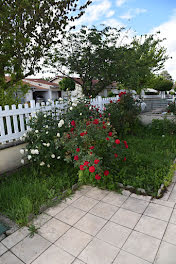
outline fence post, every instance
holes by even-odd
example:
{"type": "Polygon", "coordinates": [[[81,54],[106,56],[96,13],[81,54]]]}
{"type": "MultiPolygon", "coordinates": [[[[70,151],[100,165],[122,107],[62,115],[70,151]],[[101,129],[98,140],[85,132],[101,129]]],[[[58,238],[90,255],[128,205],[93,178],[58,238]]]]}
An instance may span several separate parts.
{"type": "Polygon", "coordinates": [[[102,112],[103,108],[102,110],[102,98],[103,97],[99,96],[97,98],[100,111],[102,112]]]}
{"type": "Polygon", "coordinates": [[[31,116],[34,117],[35,115],[35,100],[30,100],[31,116]]]}

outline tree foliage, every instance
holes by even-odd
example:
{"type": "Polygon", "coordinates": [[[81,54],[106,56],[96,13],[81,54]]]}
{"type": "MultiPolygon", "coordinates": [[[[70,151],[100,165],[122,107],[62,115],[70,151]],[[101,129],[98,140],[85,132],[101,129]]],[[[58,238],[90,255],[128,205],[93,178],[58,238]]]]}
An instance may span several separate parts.
{"type": "Polygon", "coordinates": [[[66,66],[69,71],[68,75],[75,73],[79,74],[82,81],[82,86],[84,94],[89,95],[96,95],[108,85],[115,81],[124,85],[128,88],[137,90],[139,93],[147,81],[151,73],[162,68],[164,63],[167,58],[165,54],[166,50],[160,46],[161,40],[154,35],[142,36],[139,38],[135,37],[130,44],[126,45],[122,43],[122,35],[128,37],[127,31],[124,34],[124,28],[103,27],[103,29],[97,29],[96,27],[88,28],[84,26],[78,32],[69,32],[65,37],[62,42],[58,44],[57,49],[50,54],[47,63],[51,64],[59,71],[65,74],[62,70],[63,66],[66,66]]]}
{"type": "Polygon", "coordinates": [[[69,91],[73,91],[75,88],[75,81],[74,83],[73,79],[69,78],[65,77],[67,78],[63,78],[59,83],[59,88],[64,91],[68,90],[69,91]]]}
{"type": "Polygon", "coordinates": [[[170,80],[163,78],[160,74],[159,76],[155,75],[154,74],[153,79],[152,77],[148,84],[149,87],[154,89],[158,91],[169,91],[171,90],[173,86],[173,82],[170,80]]]}
{"type": "Polygon", "coordinates": [[[5,91],[15,83],[27,76],[34,74],[34,72],[40,70],[39,62],[42,57],[45,56],[50,47],[56,44],[60,36],[71,23],[82,16],[86,7],[92,2],[88,0],[82,6],[78,5],[79,1],[75,0],[60,1],[56,0],[1,0],[0,3],[0,88],[5,91]],[[7,73],[11,74],[11,80],[7,82],[5,80],[5,74],[7,73]]]}

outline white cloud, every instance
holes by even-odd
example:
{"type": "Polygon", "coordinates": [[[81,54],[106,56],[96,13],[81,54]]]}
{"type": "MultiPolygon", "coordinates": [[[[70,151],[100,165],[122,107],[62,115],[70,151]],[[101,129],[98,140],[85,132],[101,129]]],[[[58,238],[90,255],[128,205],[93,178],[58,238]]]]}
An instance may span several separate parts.
{"type": "MultiPolygon", "coordinates": [[[[97,0],[93,2],[96,4],[92,4],[88,6],[86,10],[84,15],[78,20],[74,22],[74,24],[75,26],[86,25],[90,26],[94,24],[96,24],[96,22],[101,21],[103,16],[107,16],[108,12],[111,12],[110,7],[111,9],[111,1],[109,0],[103,0],[101,1],[97,0]]],[[[113,13],[109,14],[112,15],[112,14],[113,13]]]]}
{"type": "Polygon", "coordinates": [[[112,17],[115,13],[115,11],[111,10],[106,14],[106,16],[107,18],[112,17]]]}
{"type": "Polygon", "coordinates": [[[162,32],[160,34],[161,39],[162,38],[166,38],[167,39],[162,43],[165,48],[167,48],[167,54],[173,59],[169,59],[165,64],[165,68],[172,76],[175,81],[176,79],[176,36],[175,32],[176,26],[176,9],[175,9],[172,16],[169,21],[166,22],[157,27],[153,28],[150,33],[154,33],[158,31],[162,32]]]}
{"type": "Polygon", "coordinates": [[[120,7],[128,0],[117,0],[116,4],[119,8],[120,7]]]}
{"type": "Polygon", "coordinates": [[[135,9],[129,9],[127,12],[120,16],[121,20],[122,19],[128,20],[133,18],[140,14],[148,12],[146,11],[148,10],[141,8],[137,8],[135,9]]]}

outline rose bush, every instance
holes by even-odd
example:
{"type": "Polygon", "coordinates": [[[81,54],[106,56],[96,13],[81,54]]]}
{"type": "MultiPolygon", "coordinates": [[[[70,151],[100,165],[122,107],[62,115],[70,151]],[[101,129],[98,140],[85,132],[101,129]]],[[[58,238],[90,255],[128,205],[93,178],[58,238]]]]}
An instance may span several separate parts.
{"type": "Polygon", "coordinates": [[[109,117],[110,121],[112,125],[115,129],[119,136],[124,136],[130,133],[132,133],[135,127],[138,122],[138,115],[140,112],[140,108],[136,101],[134,99],[131,93],[121,92],[119,95],[120,99],[115,102],[111,102],[110,104],[106,105],[106,108],[104,112],[105,117],[109,117]]]}
{"type": "Polygon", "coordinates": [[[88,183],[97,184],[100,186],[107,187],[112,189],[116,184],[115,179],[118,172],[118,164],[126,162],[126,157],[128,145],[126,141],[122,141],[117,138],[117,134],[110,124],[109,119],[95,118],[90,117],[89,120],[72,120],[70,123],[71,127],[70,130],[64,133],[61,139],[66,154],[64,159],[68,162],[73,162],[75,167],[79,167],[79,180],[83,183],[88,183]]]}

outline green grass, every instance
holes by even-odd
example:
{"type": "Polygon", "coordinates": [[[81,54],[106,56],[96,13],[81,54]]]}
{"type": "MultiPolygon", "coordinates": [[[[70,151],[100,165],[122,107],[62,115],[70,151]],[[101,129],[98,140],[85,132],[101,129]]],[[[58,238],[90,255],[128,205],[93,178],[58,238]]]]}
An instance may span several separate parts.
{"type": "Polygon", "coordinates": [[[152,131],[153,130],[145,129],[140,131],[136,136],[128,136],[124,138],[127,140],[129,146],[127,160],[124,167],[121,166],[120,171],[118,175],[118,180],[125,185],[130,185],[136,188],[143,188],[151,195],[156,196],[161,184],[167,182],[167,186],[168,185],[172,177],[168,174],[172,171],[171,167],[176,156],[176,135],[166,135],[163,138],[162,135],[153,134],[152,131]]]}
{"type": "Polygon", "coordinates": [[[39,210],[42,205],[49,205],[54,197],[61,195],[64,190],[71,188],[72,185],[77,182],[77,170],[71,166],[62,162],[58,162],[57,166],[53,169],[44,170],[40,172],[33,166],[29,166],[21,168],[16,172],[0,180],[0,212],[8,217],[13,220],[22,225],[27,224],[28,220],[28,217],[31,213],[36,214],[40,211],[39,210]]]}

